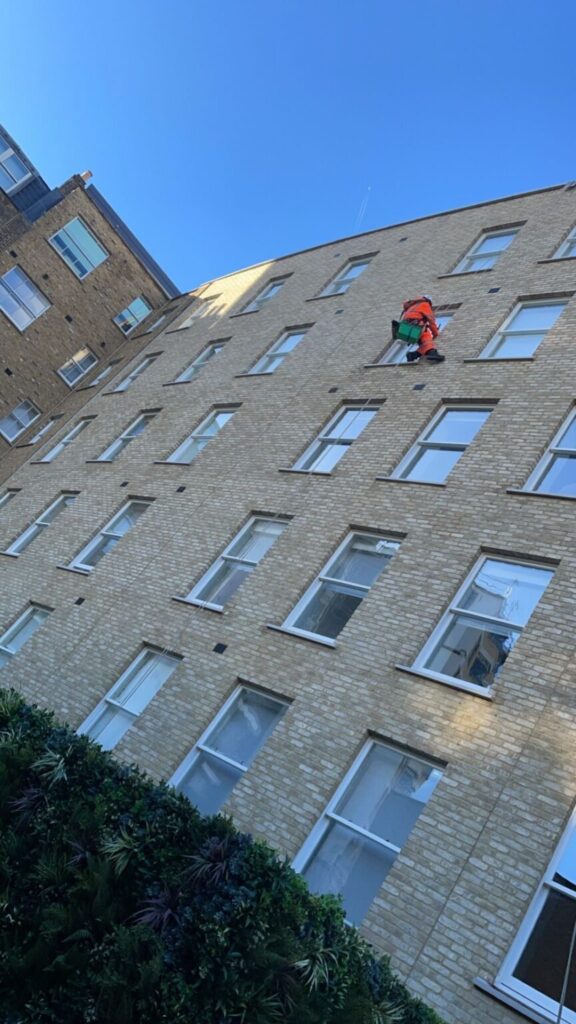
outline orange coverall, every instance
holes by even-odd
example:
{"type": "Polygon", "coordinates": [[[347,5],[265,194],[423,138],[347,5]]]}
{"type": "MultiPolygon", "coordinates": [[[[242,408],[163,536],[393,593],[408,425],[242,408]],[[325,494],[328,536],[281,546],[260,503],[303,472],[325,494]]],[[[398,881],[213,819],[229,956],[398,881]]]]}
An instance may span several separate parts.
{"type": "Polygon", "coordinates": [[[421,326],[425,327],[420,340],[418,350],[418,356],[424,356],[431,350],[436,348],[435,343],[435,339],[439,336],[440,331],[435,319],[433,310],[430,302],[421,297],[417,299],[408,301],[403,304],[403,312],[401,318],[402,321],[413,321],[421,326]]]}

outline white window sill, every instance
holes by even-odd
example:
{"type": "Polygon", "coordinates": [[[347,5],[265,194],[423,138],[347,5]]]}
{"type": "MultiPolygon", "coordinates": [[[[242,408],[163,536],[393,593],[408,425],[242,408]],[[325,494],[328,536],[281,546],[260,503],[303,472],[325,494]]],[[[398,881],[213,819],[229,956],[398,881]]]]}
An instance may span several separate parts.
{"type": "Polygon", "coordinates": [[[266,623],[266,628],[270,630],[288,635],[299,639],[326,647],[333,648],[337,647],[337,642],[328,638],[283,626],[270,623],[266,623]]]}
{"type": "Polygon", "coordinates": [[[532,362],[536,359],[534,356],[516,357],[482,357],[464,358],[463,363],[511,363],[532,362]]]}
{"type": "Polygon", "coordinates": [[[184,598],[177,596],[173,596],[172,600],[176,602],[210,611],[219,614],[224,614],[224,607],[193,599],[188,598],[184,598]]]}
{"type": "Polygon", "coordinates": [[[452,689],[471,694],[485,700],[492,701],[494,698],[492,690],[447,677],[443,677],[439,674],[412,666],[408,666],[396,663],[395,668],[400,671],[413,676],[423,678],[435,682],[452,689]]]}
{"type": "Polygon", "coordinates": [[[478,977],[474,979],[474,986],[481,991],[487,994],[499,1002],[513,1010],[524,1018],[537,1024],[549,1024],[556,1019],[550,1016],[544,1017],[538,1012],[530,1008],[516,998],[506,993],[486,979],[478,977]]]}
{"type": "Polygon", "coordinates": [[[271,371],[253,372],[248,371],[235,374],[235,378],[258,377],[269,377],[273,375],[275,371],[271,371]]]}
{"type": "Polygon", "coordinates": [[[0,551],[0,555],[11,558],[17,558],[20,556],[16,553],[14,553],[7,551],[0,551]]]}
{"type": "Polygon", "coordinates": [[[476,270],[458,271],[454,271],[447,274],[438,275],[437,279],[441,280],[442,279],[451,278],[461,276],[468,276],[478,274],[482,274],[492,272],[493,268],[483,268],[476,270]]]}
{"type": "Polygon", "coordinates": [[[375,480],[379,481],[399,483],[402,484],[414,484],[422,486],[428,486],[444,488],[448,486],[446,482],[439,482],[415,480],[390,476],[376,476],[375,480]]]}
{"type": "Polygon", "coordinates": [[[510,494],[521,495],[536,498],[550,498],[558,500],[571,501],[576,501],[576,495],[564,495],[553,492],[537,491],[533,491],[520,488],[507,488],[506,493],[510,494]]]}
{"type": "Polygon", "coordinates": [[[315,476],[328,477],[334,474],[330,471],[324,471],[306,470],[288,467],[279,467],[278,471],[282,473],[290,473],[308,476],[315,476]]]}
{"type": "Polygon", "coordinates": [[[73,566],[57,565],[56,568],[65,571],[77,574],[86,577],[91,575],[91,570],[78,568],[73,566]]]}
{"type": "MultiPolygon", "coordinates": [[[[396,368],[400,367],[405,368],[412,368],[418,366],[418,361],[408,362],[404,361],[402,362],[386,362],[363,364],[363,368],[396,368]]],[[[409,350],[407,346],[407,351],[409,350]]]]}

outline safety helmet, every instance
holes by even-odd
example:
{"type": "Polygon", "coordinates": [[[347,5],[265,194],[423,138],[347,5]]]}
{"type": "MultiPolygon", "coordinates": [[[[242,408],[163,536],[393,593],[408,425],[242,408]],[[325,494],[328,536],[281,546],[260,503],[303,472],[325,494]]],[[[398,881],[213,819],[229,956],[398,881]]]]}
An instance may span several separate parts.
{"type": "Polygon", "coordinates": [[[432,301],[431,297],[427,296],[428,295],[423,295],[422,298],[426,301],[430,303],[432,306],[432,301]]]}

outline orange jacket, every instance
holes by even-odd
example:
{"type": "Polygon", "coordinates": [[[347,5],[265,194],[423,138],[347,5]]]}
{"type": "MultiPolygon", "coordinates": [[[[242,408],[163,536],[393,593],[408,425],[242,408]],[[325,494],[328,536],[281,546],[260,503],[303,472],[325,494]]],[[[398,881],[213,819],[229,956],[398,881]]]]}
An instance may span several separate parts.
{"type": "Polygon", "coordinates": [[[406,301],[403,305],[403,310],[401,320],[413,320],[428,328],[431,332],[434,339],[439,335],[440,331],[435,319],[433,310],[431,304],[421,297],[416,299],[406,301]]]}

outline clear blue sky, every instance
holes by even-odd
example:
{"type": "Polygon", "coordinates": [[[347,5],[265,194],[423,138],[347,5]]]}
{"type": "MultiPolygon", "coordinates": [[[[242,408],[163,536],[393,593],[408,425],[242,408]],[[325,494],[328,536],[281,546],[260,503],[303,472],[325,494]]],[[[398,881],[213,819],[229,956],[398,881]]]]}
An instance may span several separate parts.
{"type": "Polygon", "coordinates": [[[411,0],[163,0],[20,0],[8,0],[3,9],[0,118],[53,186],[86,167],[94,171],[94,182],[183,290],[234,269],[332,239],[444,209],[576,179],[574,0],[411,0]]]}

